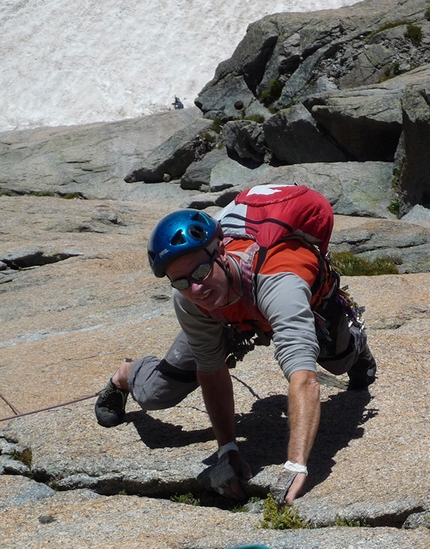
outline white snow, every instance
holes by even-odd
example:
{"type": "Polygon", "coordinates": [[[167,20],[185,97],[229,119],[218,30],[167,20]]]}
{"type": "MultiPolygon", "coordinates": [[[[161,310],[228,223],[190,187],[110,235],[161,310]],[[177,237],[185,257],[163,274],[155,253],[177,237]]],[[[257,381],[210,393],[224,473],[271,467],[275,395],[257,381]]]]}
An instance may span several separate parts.
{"type": "Polygon", "coordinates": [[[198,93],[212,77],[219,62],[229,58],[244,35],[249,24],[270,13],[329,9],[355,4],[355,0],[126,0],[0,0],[0,131],[45,126],[70,125],[135,117],[169,109],[176,94],[186,107],[192,105],[198,93]]]}

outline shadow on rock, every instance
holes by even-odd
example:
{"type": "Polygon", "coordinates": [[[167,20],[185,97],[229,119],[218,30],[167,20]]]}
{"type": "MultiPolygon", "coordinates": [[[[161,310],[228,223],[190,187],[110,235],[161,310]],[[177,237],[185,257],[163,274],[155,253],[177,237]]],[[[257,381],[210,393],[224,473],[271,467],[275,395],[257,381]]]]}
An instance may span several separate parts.
{"type": "MultiPolygon", "coordinates": [[[[366,408],[372,398],[368,391],[356,392],[345,391],[332,395],[329,399],[321,404],[321,422],[308,464],[310,473],[306,486],[306,492],[324,481],[329,475],[335,463],[334,457],[343,448],[347,447],[351,440],[361,438],[364,432],[363,424],[377,415],[377,410],[366,408]]],[[[236,428],[240,451],[251,466],[254,476],[268,466],[283,463],[286,459],[286,450],[289,436],[288,417],[288,398],[284,395],[276,395],[261,399],[257,397],[250,412],[236,415],[236,428]]],[[[126,421],[133,422],[141,439],[148,448],[179,447],[215,439],[210,428],[198,430],[185,431],[182,426],[164,422],[144,412],[131,412],[126,415],[126,421]]],[[[217,459],[214,452],[202,461],[207,467],[200,476],[200,480],[206,485],[208,476],[217,459]]]]}
{"type": "Polygon", "coordinates": [[[125,421],[133,423],[143,443],[150,448],[183,447],[194,443],[205,442],[209,440],[213,440],[214,436],[211,428],[188,431],[183,430],[183,426],[164,422],[151,416],[150,414],[142,411],[130,412],[126,414],[125,421]]]}
{"type": "Polygon", "coordinates": [[[328,401],[322,403],[320,425],[308,463],[309,473],[306,489],[308,491],[325,480],[329,476],[332,469],[335,464],[334,457],[341,449],[347,447],[351,440],[361,438],[364,433],[363,425],[369,420],[376,416],[379,410],[366,408],[372,398],[368,390],[364,391],[347,391],[332,395],[328,401]]]}

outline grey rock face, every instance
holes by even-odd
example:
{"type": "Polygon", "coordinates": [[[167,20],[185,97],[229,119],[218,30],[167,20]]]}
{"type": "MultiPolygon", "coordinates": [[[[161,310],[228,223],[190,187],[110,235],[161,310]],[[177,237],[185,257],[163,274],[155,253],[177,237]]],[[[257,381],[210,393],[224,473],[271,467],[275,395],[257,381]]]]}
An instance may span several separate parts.
{"type": "Polygon", "coordinates": [[[226,87],[226,79],[233,75],[247,82],[247,93],[251,92],[258,98],[264,90],[268,89],[272,80],[280,80],[282,87],[281,96],[275,104],[276,109],[286,108],[316,92],[321,78],[326,79],[339,89],[374,84],[383,79],[417,67],[427,62],[427,43],[430,26],[424,17],[425,5],[424,0],[410,0],[400,5],[392,0],[368,1],[354,6],[308,14],[296,13],[270,15],[250,26],[246,35],[230,59],[219,66],[213,79],[200,93],[196,103],[204,112],[210,114],[216,110],[210,98],[223,95],[220,90],[226,87]],[[418,44],[413,37],[413,32],[408,31],[408,22],[421,26],[422,37],[418,44]]]}
{"type": "Polygon", "coordinates": [[[37,130],[0,133],[0,194],[19,195],[30,194],[36,196],[55,196],[71,198],[129,198],[138,192],[137,188],[133,189],[123,181],[124,176],[147,155],[177,132],[196,123],[207,126],[207,122],[201,122],[201,113],[194,108],[114,123],[96,124],[81,127],[43,128],[37,130]]]}
{"type": "MultiPolygon", "coordinates": [[[[230,200],[240,191],[251,186],[265,184],[292,184],[296,182],[306,185],[322,193],[330,202],[336,214],[394,219],[396,217],[389,210],[390,203],[395,199],[396,195],[391,186],[392,172],[392,163],[374,162],[358,163],[354,162],[297,164],[288,166],[275,167],[264,164],[257,168],[248,168],[230,160],[226,160],[216,166],[212,173],[212,179],[234,181],[239,184],[232,193],[231,189],[224,192],[230,200]]],[[[211,193],[204,198],[207,204],[221,206],[220,197],[225,204],[228,199],[221,193],[211,193]]],[[[188,205],[199,198],[192,196],[183,205],[188,205]]]]}
{"type": "Polygon", "coordinates": [[[277,14],[268,16],[250,26],[246,35],[230,59],[220,64],[213,79],[199,94],[196,103],[207,117],[230,121],[234,115],[232,104],[239,101],[243,106],[241,117],[246,117],[248,107],[259,102],[275,114],[264,122],[264,139],[258,138],[258,148],[253,146],[255,139],[244,137],[243,132],[228,135],[228,149],[239,151],[239,157],[263,161],[271,158],[283,165],[327,161],[396,161],[397,173],[393,183],[398,193],[399,211],[402,216],[415,205],[429,203],[428,155],[423,152],[429,145],[428,97],[430,24],[425,13],[426,3],[422,0],[408,0],[399,4],[394,0],[375,1],[370,0],[350,7],[309,14],[277,14]],[[228,94],[234,89],[234,97],[228,94]]]}

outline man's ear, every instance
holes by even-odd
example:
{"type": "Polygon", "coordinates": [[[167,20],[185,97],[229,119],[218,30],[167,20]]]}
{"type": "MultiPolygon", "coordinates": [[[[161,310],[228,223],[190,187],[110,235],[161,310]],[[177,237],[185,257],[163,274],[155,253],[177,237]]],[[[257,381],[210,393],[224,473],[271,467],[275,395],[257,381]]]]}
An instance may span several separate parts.
{"type": "Polygon", "coordinates": [[[223,264],[225,266],[229,265],[228,264],[228,255],[225,246],[223,242],[220,242],[218,249],[218,255],[220,260],[223,264]]]}

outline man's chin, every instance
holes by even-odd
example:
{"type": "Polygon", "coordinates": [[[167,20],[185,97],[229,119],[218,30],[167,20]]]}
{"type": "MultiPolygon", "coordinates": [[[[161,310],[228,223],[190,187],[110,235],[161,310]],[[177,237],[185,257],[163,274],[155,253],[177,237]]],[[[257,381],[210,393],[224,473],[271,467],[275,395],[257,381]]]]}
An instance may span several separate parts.
{"type": "Polygon", "coordinates": [[[217,307],[216,303],[215,303],[208,299],[209,300],[202,300],[197,303],[200,306],[209,311],[215,310],[217,307]]]}
{"type": "Polygon", "coordinates": [[[212,291],[206,298],[202,299],[194,300],[195,303],[201,307],[202,307],[207,310],[210,311],[217,309],[223,306],[224,299],[220,296],[217,297],[212,291]]]}

